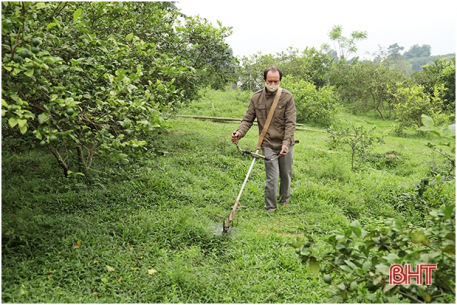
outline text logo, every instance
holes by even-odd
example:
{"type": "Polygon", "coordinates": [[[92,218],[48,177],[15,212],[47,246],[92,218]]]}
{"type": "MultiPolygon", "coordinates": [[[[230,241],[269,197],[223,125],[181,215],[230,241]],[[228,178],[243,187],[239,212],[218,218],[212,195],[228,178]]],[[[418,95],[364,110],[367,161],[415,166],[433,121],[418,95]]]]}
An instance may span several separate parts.
{"type": "Polygon", "coordinates": [[[408,285],[411,284],[411,279],[414,278],[417,285],[423,285],[423,277],[425,277],[425,285],[430,285],[432,282],[432,271],[437,269],[437,264],[417,264],[415,272],[410,265],[406,263],[404,267],[398,264],[393,264],[389,269],[389,285],[399,285],[404,284],[408,285]]]}

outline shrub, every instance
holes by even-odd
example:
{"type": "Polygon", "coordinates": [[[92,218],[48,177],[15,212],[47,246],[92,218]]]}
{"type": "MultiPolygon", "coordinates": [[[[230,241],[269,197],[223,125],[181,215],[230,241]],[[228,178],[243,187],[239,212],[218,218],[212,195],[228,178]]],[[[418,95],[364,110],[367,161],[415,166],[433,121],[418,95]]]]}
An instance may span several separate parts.
{"type": "Polygon", "coordinates": [[[324,86],[318,90],[315,85],[306,81],[288,76],[289,77],[284,77],[281,83],[283,87],[293,93],[297,111],[297,121],[313,121],[326,124],[327,125],[331,123],[335,118],[339,108],[337,101],[336,95],[333,91],[333,87],[324,86]]]}
{"type": "Polygon", "coordinates": [[[331,134],[327,140],[331,149],[333,149],[342,146],[349,146],[351,149],[351,160],[352,170],[355,170],[357,166],[366,161],[370,153],[373,149],[375,144],[382,144],[384,140],[383,136],[375,135],[371,135],[375,127],[370,130],[364,130],[363,126],[356,127],[351,125],[354,134],[350,134],[349,128],[342,132],[334,132],[330,127],[327,131],[331,134]]]}
{"type": "Polygon", "coordinates": [[[319,251],[313,239],[309,236],[307,242],[292,243],[302,263],[309,265],[310,269],[316,277],[321,272],[323,280],[333,288],[329,290],[334,296],[334,300],[338,302],[386,302],[397,302],[401,299],[408,299],[414,303],[455,301],[454,289],[455,275],[455,205],[448,202],[449,206],[431,212],[428,216],[428,229],[416,228],[405,224],[400,217],[393,221],[386,221],[382,223],[374,223],[364,227],[356,220],[345,230],[336,230],[325,240],[331,249],[319,251]],[[389,266],[396,264],[410,264],[414,267],[420,263],[436,264],[437,268],[432,275],[432,283],[428,285],[418,285],[413,282],[409,285],[389,285],[389,266]]]}

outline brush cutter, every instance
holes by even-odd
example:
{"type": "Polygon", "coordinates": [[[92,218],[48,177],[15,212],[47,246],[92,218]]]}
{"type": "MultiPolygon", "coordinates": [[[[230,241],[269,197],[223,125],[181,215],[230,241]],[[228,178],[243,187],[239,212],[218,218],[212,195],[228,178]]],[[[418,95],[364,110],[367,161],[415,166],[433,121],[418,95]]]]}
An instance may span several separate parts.
{"type": "MultiPolygon", "coordinates": [[[[264,125],[262,131],[259,136],[259,140],[257,144],[257,149],[255,153],[247,150],[244,150],[239,147],[238,142],[235,143],[238,149],[244,154],[250,154],[253,160],[247,174],[241,189],[237,198],[227,219],[223,224],[223,232],[228,233],[229,228],[231,223],[234,219],[235,212],[240,205],[239,201],[251,171],[257,158],[261,158],[267,161],[272,161],[278,159],[279,155],[272,159],[266,157],[258,154],[261,148],[263,141],[268,129],[274,113],[279,101],[282,92],[282,88],[278,88],[278,90],[276,94],[267,118],[264,125]]],[[[232,135],[236,135],[236,132],[233,132],[232,135]]]]}
{"type": "Polygon", "coordinates": [[[250,155],[253,159],[249,169],[237,198],[226,221],[224,221],[223,226],[223,231],[224,233],[228,233],[230,226],[231,223],[233,222],[236,210],[241,206],[239,201],[252,169],[256,160],[259,159],[263,159],[266,161],[273,161],[279,158],[279,155],[274,158],[268,158],[262,155],[258,154],[259,150],[258,148],[255,153],[244,149],[241,149],[238,144],[238,142],[235,143],[239,151],[244,155],[250,155]]]}

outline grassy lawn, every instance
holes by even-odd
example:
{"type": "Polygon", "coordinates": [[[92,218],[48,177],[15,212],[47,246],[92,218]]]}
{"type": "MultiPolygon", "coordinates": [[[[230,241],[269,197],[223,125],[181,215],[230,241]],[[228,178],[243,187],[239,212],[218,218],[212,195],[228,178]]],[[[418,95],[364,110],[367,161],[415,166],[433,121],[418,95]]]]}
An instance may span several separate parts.
{"type": "MultiPolygon", "coordinates": [[[[272,213],[263,212],[264,168],[262,161],[257,161],[241,198],[242,209],[237,212],[234,226],[229,234],[221,234],[223,220],[227,217],[239,191],[251,161],[250,157],[242,156],[230,140],[230,133],[237,129],[238,123],[219,123],[179,117],[172,119],[173,129],[155,137],[156,148],[163,154],[142,159],[132,159],[129,164],[120,164],[96,158],[90,177],[65,179],[52,156],[46,150],[2,151],[2,301],[18,303],[178,303],[331,303],[325,283],[297,260],[295,249],[287,244],[302,236],[311,235],[320,241],[334,228],[343,228],[356,218],[362,223],[381,218],[396,217],[399,213],[395,204],[400,194],[413,191],[413,185],[444,161],[424,145],[426,141],[439,142],[431,137],[416,135],[414,131],[400,138],[389,131],[394,122],[380,120],[375,115],[362,117],[343,112],[334,127],[342,129],[349,124],[377,127],[376,132],[385,133],[385,144],[376,147],[373,152],[378,158],[362,165],[358,171],[351,171],[350,149],[330,150],[327,143],[328,132],[297,131],[294,163],[291,205],[272,213]],[[395,163],[385,165],[386,153],[396,154],[395,163]]],[[[192,102],[181,114],[242,118],[249,101],[250,93],[207,91],[201,100],[192,102]]],[[[256,126],[239,142],[243,148],[254,149],[257,141],[256,126]]],[[[407,221],[416,222],[414,215],[403,214],[407,221]]],[[[306,128],[325,129],[319,125],[305,124],[306,128]]]]}

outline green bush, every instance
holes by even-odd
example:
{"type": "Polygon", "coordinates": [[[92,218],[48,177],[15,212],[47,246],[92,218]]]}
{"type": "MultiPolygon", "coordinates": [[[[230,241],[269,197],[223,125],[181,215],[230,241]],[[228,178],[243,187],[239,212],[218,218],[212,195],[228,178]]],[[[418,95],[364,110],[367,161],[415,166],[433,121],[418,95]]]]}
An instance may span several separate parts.
{"type": "Polygon", "coordinates": [[[355,134],[351,134],[349,128],[342,132],[334,132],[330,127],[327,131],[331,134],[327,140],[329,144],[330,149],[337,148],[343,146],[349,146],[351,149],[351,167],[354,171],[357,167],[359,165],[366,161],[370,154],[376,144],[382,144],[384,141],[384,137],[373,133],[374,127],[370,130],[364,130],[363,126],[356,127],[351,125],[352,130],[355,134]]]}
{"type": "Polygon", "coordinates": [[[364,226],[355,220],[346,230],[334,230],[326,240],[329,247],[325,250],[320,250],[321,246],[317,244],[310,235],[306,242],[290,243],[296,248],[296,252],[303,263],[308,265],[312,273],[317,276],[321,273],[324,281],[331,286],[330,292],[336,302],[365,302],[369,300],[376,303],[385,302],[396,302],[403,301],[408,299],[416,303],[429,302],[455,302],[455,205],[448,201],[446,206],[438,210],[431,211],[427,218],[428,228],[424,229],[410,226],[399,217],[393,221],[383,221],[364,226]],[[409,285],[389,285],[389,266],[396,264],[412,264],[414,269],[418,263],[436,264],[437,268],[432,275],[432,283],[428,285],[418,285],[413,282],[409,285]]]}
{"type": "Polygon", "coordinates": [[[317,89],[315,85],[306,81],[288,76],[283,78],[281,83],[283,87],[293,93],[297,111],[297,121],[312,121],[322,123],[328,126],[335,118],[339,109],[339,105],[337,102],[337,97],[332,87],[325,86],[319,89],[317,89]]]}
{"type": "Polygon", "coordinates": [[[442,98],[446,89],[443,85],[435,86],[433,96],[425,92],[423,86],[419,85],[414,85],[410,88],[404,88],[400,87],[397,91],[396,97],[398,102],[396,105],[396,114],[398,123],[395,127],[395,131],[399,133],[403,132],[406,127],[417,126],[417,128],[423,127],[422,116],[423,114],[431,116],[438,125],[449,122],[453,115],[449,115],[442,112],[444,100],[442,98]]]}

